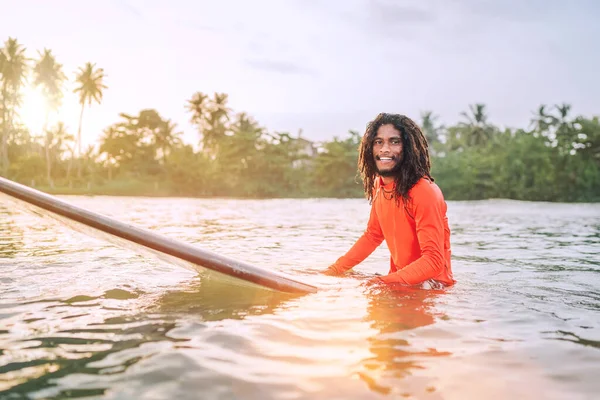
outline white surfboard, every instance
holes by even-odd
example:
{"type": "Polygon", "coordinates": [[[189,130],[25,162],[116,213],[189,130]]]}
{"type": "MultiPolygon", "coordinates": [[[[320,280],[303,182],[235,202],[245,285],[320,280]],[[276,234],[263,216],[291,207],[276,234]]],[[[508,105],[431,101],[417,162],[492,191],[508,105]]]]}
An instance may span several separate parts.
{"type": "Polygon", "coordinates": [[[0,192],[5,194],[18,201],[25,202],[27,206],[42,209],[72,228],[79,230],[77,225],[82,225],[88,229],[104,233],[103,237],[114,243],[133,243],[161,258],[202,272],[207,269],[245,283],[257,285],[273,290],[290,293],[312,293],[317,291],[316,287],[302,282],[278,272],[271,271],[226,257],[136,226],[129,225],[100,214],[79,207],[57,198],[48,194],[4,178],[0,177],[0,192]]]}

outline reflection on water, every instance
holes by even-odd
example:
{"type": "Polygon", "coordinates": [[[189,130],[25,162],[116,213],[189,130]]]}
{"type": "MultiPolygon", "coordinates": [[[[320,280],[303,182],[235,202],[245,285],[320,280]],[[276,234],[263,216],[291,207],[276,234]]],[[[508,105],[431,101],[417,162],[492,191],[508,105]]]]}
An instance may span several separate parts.
{"type": "MultiPolygon", "coordinates": [[[[191,339],[171,337],[170,333],[178,324],[178,318],[194,322],[194,328],[209,330],[207,323],[228,320],[241,320],[249,316],[271,313],[286,300],[296,299],[302,296],[243,287],[243,291],[226,280],[220,281],[213,277],[195,276],[188,282],[165,292],[151,294],[114,288],[96,296],[81,294],[62,299],[53,299],[19,304],[9,303],[3,305],[7,330],[0,331],[0,341],[3,350],[0,354],[0,392],[10,389],[11,395],[34,393],[35,397],[50,398],[83,397],[103,394],[110,386],[111,376],[122,376],[130,367],[143,360],[152,358],[166,349],[194,349],[184,344],[191,339]],[[73,376],[86,376],[86,388],[73,389],[73,376]],[[23,306],[31,310],[21,315],[19,321],[11,321],[10,315],[17,315],[23,306]],[[20,331],[19,340],[14,337],[15,331],[20,331]],[[134,305],[132,312],[128,308],[134,305]]],[[[226,342],[235,339],[234,335],[228,334],[226,342]]]]}
{"type": "Polygon", "coordinates": [[[410,290],[382,291],[361,285],[372,273],[385,273],[389,264],[385,245],[346,278],[315,275],[344,252],[364,229],[369,206],[362,200],[283,200],[265,201],[70,197],[76,204],[255,265],[302,276],[302,280],[325,288],[317,293],[295,296],[235,285],[88,237],[32,215],[0,207],[0,398],[121,398],[125,399],[190,398],[303,398],[318,399],[375,398],[472,399],[488,398],[551,399],[592,399],[600,389],[596,374],[600,359],[600,322],[595,314],[600,308],[600,262],[597,249],[600,243],[600,208],[595,205],[543,204],[499,201],[450,203],[456,287],[445,290],[410,290]]]}
{"type": "Polygon", "coordinates": [[[170,314],[175,313],[183,313],[199,317],[205,321],[216,321],[226,319],[242,319],[249,315],[259,315],[272,312],[283,302],[287,299],[291,299],[300,296],[257,289],[245,288],[241,290],[239,286],[231,285],[228,281],[210,280],[194,279],[189,285],[167,292],[159,297],[146,311],[150,311],[170,314]]]}
{"type": "Polygon", "coordinates": [[[93,314],[101,314],[107,310],[102,308],[102,300],[122,300],[136,298],[138,295],[121,290],[112,290],[99,297],[81,295],[62,300],[49,300],[41,302],[4,304],[6,333],[1,337],[3,349],[0,385],[4,388],[12,388],[11,393],[27,393],[54,386],[53,382],[59,378],[83,371],[87,373],[99,374],[103,373],[102,368],[91,367],[90,363],[104,359],[113,353],[137,347],[143,343],[161,340],[165,338],[164,332],[172,328],[173,323],[139,321],[129,316],[122,316],[94,319],[93,314]],[[22,318],[10,318],[22,312],[22,318]]]}
{"type": "Polygon", "coordinates": [[[180,341],[169,337],[168,333],[176,326],[175,322],[158,320],[152,321],[127,317],[114,317],[82,329],[61,329],[51,336],[36,336],[14,344],[20,351],[37,357],[29,361],[15,361],[6,363],[0,370],[4,378],[0,383],[13,394],[35,393],[36,397],[51,398],[80,397],[101,394],[108,388],[100,386],[76,389],[60,388],[61,382],[76,378],[79,374],[105,377],[124,373],[130,366],[160,350],[160,346],[152,346],[153,343],[180,341]],[[111,337],[109,339],[99,337],[111,337]]]}
{"type": "MultiPolygon", "coordinates": [[[[390,394],[398,385],[398,379],[410,377],[414,369],[424,369],[421,360],[428,357],[440,357],[452,355],[447,351],[439,351],[433,347],[423,350],[415,349],[408,340],[397,334],[433,324],[435,320],[433,313],[430,309],[431,303],[438,296],[445,292],[438,290],[427,290],[406,288],[402,289],[379,291],[373,291],[368,294],[367,318],[371,325],[378,333],[367,340],[373,357],[363,360],[365,372],[360,374],[361,379],[373,390],[383,394],[390,394]]],[[[407,393],[419,393],[436,391],[434,387],[422,381],[412,382],[403,385],[403,390],[407,393]]]]}

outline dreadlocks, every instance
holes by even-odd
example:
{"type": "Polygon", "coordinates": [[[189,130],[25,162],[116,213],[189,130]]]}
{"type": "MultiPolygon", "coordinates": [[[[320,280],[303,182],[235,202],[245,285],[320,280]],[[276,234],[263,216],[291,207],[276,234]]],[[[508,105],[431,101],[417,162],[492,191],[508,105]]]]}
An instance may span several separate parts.
{"type": "Polygon", "coordinates": [[[374,187],[378,172],[374,159],[373,148],[373,143],[379,128],[383,125],[390,124],[401,133],[403,155],[398,169],[394,177],[395,183],[395,195],[397,203],[402,198],[406,205],[410,200],[408,192],[421,178],[426,177],[433,182],[434,180],[430,174],[430,161],[427,141],[423,133],[416,123],[406,116],[397,114],[380,113],[374,120],[369,123],[361,141],[359,152],[358,166],[364,185],[365,194],[370,203],[374,200],[374,187]]]}

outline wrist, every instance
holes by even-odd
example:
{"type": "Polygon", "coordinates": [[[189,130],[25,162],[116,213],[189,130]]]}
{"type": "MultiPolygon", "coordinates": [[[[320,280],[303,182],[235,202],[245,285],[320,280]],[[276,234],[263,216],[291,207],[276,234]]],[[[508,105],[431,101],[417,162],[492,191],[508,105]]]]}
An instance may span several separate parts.
{"type": "Polygon", "coordinates": [[[327,275],[338,275],[339,273],[334,264],[330,266],[323,272],[327,275]]]}

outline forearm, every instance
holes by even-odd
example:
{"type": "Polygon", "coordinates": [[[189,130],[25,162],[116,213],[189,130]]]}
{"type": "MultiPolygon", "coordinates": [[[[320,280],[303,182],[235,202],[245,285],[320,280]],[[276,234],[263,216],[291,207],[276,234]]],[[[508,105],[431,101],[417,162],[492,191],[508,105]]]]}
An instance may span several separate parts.
{"type": "Polygon", "coordinates": [[[365,232],[349,250],[346,254],[341,257],[333,264],[329,268],[334,270],[338,275],[352,268],[363,261],[365,259],[382,243],[384,237],[378,237],[367,232],[365,232]]]}
{"type": "Polygon", "coordinates": [[[444,268],[444,260],[441,254],[437,254],[426,254],[421,257],[397,272],[381,277],[381,280],[386,283],[397,283],[407,285],[416,285],[428,280],[438,277],[444,268]]]}

